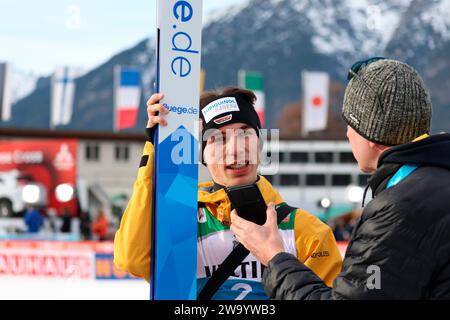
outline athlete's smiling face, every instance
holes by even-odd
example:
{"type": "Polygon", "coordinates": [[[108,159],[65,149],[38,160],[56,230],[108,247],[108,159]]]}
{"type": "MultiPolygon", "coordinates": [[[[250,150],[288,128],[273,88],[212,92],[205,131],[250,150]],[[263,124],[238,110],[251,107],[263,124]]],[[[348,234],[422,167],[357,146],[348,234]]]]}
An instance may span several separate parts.
{"type": "Polygon", "coordinates": [[[259,140],[256,131],[251,127],[243,123],[234,123],[222,127],[209,136],[203,154],[205,163],[214,181],[219,184],[225,186],[231,186],[254,183],[257,178],[257,170],[259,163],[259,140]]]}

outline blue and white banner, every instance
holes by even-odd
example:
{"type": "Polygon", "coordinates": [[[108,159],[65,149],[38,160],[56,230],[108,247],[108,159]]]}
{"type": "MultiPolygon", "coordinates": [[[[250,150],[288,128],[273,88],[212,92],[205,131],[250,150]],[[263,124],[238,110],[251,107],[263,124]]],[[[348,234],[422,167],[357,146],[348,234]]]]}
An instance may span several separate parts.
{"type": "Polygon", "coordinates": [[[128,128],[134,128],[136,124],[141,96],[141,72],[136,68],[116,66],[115,71],[115,91],[114,95],[115,99],[115,122],[114,127],[116,131],[128,128]]]}
{"type": "Polygon", "coordinates": [[[164,98],[161,102],[170,112],[166,117],[168,125],[157,129],[155,140],[155,159],[154,200],[152,231],[151,299],[161,300],[172,299],[196,299],[197,229],[197,208],[199,112],[202,9],[202,0],[159,0],[157,21],[158,29],[158,44],[157,91],[164,94],[164,98]]]}
{"type": "Polygon", "coordinates": [[[6,63],[0,63],[0,121],[9,121],[11,117],[11,78],[10,65],[6,63]]]}
{"type": "Polygon", "coordinates": [[[51,95],[51,119],[50,126],[53,128],[59,125],[66,125],[70,123],[72,115],[75,91],[75,84],[76,72],[73,68],[67,67],[58,67],[52,78],[51,95]]]}

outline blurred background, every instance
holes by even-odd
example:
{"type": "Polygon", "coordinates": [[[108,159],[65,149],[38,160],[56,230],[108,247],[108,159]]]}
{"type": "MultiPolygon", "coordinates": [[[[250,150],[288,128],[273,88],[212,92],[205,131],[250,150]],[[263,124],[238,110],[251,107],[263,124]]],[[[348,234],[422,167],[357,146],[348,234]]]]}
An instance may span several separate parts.
{"type": "MultiPolygon", "coordinates": [[[[0,299],[149,299],[149,285],[114,268],[112,261],[114,234],[132,191],[145,139],[146,101],[154,91],[156,1],[57,0],[0,0],[0,287],[0,299]]],[[[202,90],[215,89],[230,85],[239,85],[255,91],[258,97],[257,109],[266,129],[280,129],[264,147],[267,157],[260,170],[275,186],[290,205],[306,209],[331,225],[343,253],[353,227],[361,212],[361,202],[368,177],[360,173],[345,134],[346,128],[340,116],[348,69],[356,61],[375,56],[382,56],[402,60],[418,70],[430,91],[433,104],[432,133],[450,130],[450,0],[226,0],[203,0],[202,90]]],[[[200,179],[207,179],[206,168],[200,168],[200,179]]]]}

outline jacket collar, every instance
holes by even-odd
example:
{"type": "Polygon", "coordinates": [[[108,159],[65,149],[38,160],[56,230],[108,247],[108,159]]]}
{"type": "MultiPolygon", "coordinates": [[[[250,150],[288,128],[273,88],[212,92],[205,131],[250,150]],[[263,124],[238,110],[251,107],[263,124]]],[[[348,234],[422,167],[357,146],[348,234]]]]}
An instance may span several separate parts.
{"type": "Polygon", "coordinates": [[[398,170],[401,166],[401,164],[391,164],[387,163],[389,164],[384,164],[380,167],[377,170],[368,180],[368,184],[372,191],[373,197],[377,196],[379,193],[385,189],[390,179],[398,170]]]}
{"type": "MultiPolygon", "coordinates": [[[[373,197],[376,197],[381,191],[385,190],[390,178],[405,164],[410,163],[420,165],[429,165],[433,166],[450,167],[450,134],[438,134],[433,136],[425,135],[421,136],[409,143],[400,145],[390,148],[381,154],[378,163],[378,170],[368,179],[368,186],[371,188],[373,197]]],[[[364,198],[363,203],[364,206],[364,198]]]]}
{"type": "Polygon", "coordinates": [[[432,166],[450,169],[450,134],[442,133],[440,134],[433,135],[426,137],[421,137],[412,142],[400,145],[390,148],[381,154],[378,163],[378,167],[380,167],[384,164],[390,163],[403,164],[409,163],[424,166],[432,166]]]}

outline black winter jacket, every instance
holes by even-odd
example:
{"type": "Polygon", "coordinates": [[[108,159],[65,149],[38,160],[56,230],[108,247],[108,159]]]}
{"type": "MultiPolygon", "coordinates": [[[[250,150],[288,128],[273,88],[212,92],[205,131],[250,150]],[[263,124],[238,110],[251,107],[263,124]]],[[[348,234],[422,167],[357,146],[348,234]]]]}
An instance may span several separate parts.
{"type": "Polygon", "coordinates": [[[354,230],[344,259],[342,272],[335,280],[332,288],[327,287],[312,271],[302,264],[292,255],[285,253],[278,254],[270,262],[264,273],[263,284],[268,296],[277,299],[450,299],[450,134],[438,134],[425,139],[391,148],[381,155],[376,173],[368,181],[375,198],[367,204],[357,225],[354,230]],[[386,189],[387,183],[403,164],[415,164],[420,166],[397,185],[386,189]]]}

